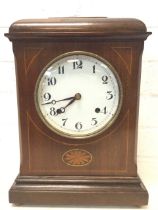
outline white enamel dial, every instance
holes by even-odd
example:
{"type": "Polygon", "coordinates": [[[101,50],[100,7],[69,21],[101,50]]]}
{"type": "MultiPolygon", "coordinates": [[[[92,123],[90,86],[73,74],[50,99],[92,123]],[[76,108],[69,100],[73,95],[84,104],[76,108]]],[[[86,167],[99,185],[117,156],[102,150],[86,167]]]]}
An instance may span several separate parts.
{"type": "Polygon", "coordinates": [[[121,92],[121,85],[118,76],[112,66],[108,62],[93,54],[81,52],[72,52],[58,57],[47,65],[39,76],[36,86],[35,95],[35,101],[37,110],[44,123],[51,129],[61,135],[72,138],[87,138],[91,136],[96,135],[109,127],[114,121],[119,113],[121,102],[122,93],[121,92]]]}

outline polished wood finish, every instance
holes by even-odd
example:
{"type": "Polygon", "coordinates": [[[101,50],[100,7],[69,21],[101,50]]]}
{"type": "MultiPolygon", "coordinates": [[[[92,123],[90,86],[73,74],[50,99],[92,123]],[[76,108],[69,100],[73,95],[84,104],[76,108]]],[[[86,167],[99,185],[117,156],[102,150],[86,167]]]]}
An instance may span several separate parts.
{"type": "Polygon", "coordinates": [[[139,101],[139,94],[141,63],[141,57],[145,40],[150,33],[146,32],[146,27],[141,21],[134,19],[85,18],[52,18],[44,20],[24,20],[15,22],[10,28],[9,33],[5,35],[13,42],[13,49],[15,57],[16,67],[19,118],[20,136],[20,148],[21,154],[20,173],[10,191],[10,202],[16,203],[33,204],[41,204],[94,205],[143,205],[147,204],[148,198],[148,194],[137,174],[136,156],[138,111],[139,101]],[[116,70],[120,78],[123,89],[123,101],[121,110],[119,115],[115,122],[105,131],[97,136],[87,139],[69,139],[56,134],[43,123],[38,115],[35,105],[34,94],[36,82],[41,71],[51,60],[62,54],[72,51],[81,51],[90,52],[98,55],[109,61],[116,70]],[[75,149],[87,151],[92,157],[90,163],[86,165],[76,167],[65,164],[62,158],[66,151],[75,149]]]}
{"type": "Polygon", "coordinates": [[[142,183],[138,177],[133,178],[129,177],[124,178],[120,177],[112,177],[76,176],[68,176],[56,177],[30,176],[25,176],[21,177],[19,176],[16,180],[16,184],[13,185],[10,191],[10,202],[21,204],[34,204],[38,205],[42,204],[49,205],[72,205],[76,206],[80,205],[87,206],[94,206],[115,205],[129,206],[130,205],[135,206],[139,206],[147,204],[148,199],[148,195],[145,188],[142,183]]]}
{"type": "Polygon", "coordinates": [[[79,39],[85,37],[83,38],[89,37],[87,38],[93,37],[97,40],[97,37],[105,39],[128,39],[133,38],[140,39],[144,39],[151,33],[147,33],[145,24],[141,21],[133,18],[115,18],[95,17],[91,18],[85,17],[72,17],[70,18],[59,18],[37,19],[29,19],[21,20],[17,21],[10,26],[8,37],[12,40],[23,39],[48,39],[53,37],[53,39],[71,39],[75,37],[76,40],[77,36],[79,39]]]}

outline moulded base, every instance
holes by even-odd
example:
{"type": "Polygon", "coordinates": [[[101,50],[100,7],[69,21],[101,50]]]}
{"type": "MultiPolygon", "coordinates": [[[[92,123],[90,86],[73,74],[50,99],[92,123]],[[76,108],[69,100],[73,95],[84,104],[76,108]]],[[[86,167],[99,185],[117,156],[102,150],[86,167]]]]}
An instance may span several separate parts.
{"type": "Polygon", "coordinates": [[[147,205],[148,201],[148,193],[144,186],[139,177],[111,177],[89,176],[18,176],[15,181],[9,192],[9,202],[17,204],[50,205],[56,205],[89,206],[103,206],[107,205],[128,206],[138,206],[147,205]]]}

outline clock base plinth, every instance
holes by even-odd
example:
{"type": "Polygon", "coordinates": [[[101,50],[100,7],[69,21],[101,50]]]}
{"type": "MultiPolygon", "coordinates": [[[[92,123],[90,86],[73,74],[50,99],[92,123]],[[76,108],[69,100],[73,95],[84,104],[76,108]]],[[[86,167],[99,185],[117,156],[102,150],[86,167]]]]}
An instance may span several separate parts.
{"type": "Polygon", "coordinates": [[[15,181],[9,192],[9,203],[21,204],[42,205],[61,205],[84,206],[102,206],[106,205],[129,206],[138,206],[147,205],[148,201],[148,193],[144,186],[139,177],[113,177],[85,176],[18,176],[15,181]]]}

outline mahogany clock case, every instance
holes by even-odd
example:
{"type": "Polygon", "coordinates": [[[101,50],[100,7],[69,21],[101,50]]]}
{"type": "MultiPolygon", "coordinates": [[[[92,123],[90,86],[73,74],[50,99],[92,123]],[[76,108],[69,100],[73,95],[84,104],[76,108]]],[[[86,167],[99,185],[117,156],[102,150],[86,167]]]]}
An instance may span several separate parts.
{"type": "Polygon", "coordinates": [[[148,194],[140,179],[137,174],[136,155],[138,120],[139,93],[141,69],[141,63],[144,41],[150,34],[146,29],[144,23],[136,19],[88,18],[49,18],[51,19],[27,20],[23,20],[13,23],[9,29],[9,33],[5,35],[12,41],[16,67],[19,118],[20,140],[20,172],[9,192],[9,200],[11,203],[32,204],[74,205],[145,205],[148,201],[148,194]],[[108,61],[116,70],[122,85],[123,98],[120,112],[117,118],[110,127],[103,132],[93,137],[86,139],[75,139],[64,137],[54,132],[44,124],[39,116],[35,105],[34,94],[37,80],[41,72],[50,61],[63,54],[77,51],[92,53],[108,61]]]}

